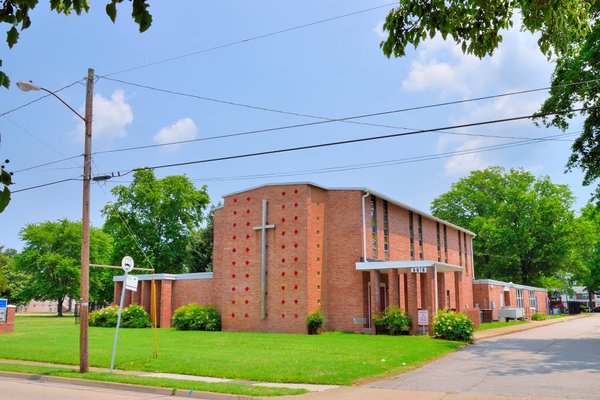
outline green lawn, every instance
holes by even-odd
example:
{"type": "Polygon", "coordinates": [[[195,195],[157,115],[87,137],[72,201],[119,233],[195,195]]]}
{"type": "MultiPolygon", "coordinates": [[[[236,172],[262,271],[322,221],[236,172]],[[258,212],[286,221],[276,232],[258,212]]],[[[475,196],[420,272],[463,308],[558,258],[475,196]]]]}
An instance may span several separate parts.
{"type": "MultiPolygon", "coordinates": [[[[153,358],[153,331],[149,329],[121,329],[115,369],[174,373],[273,382],[311,383],[348,385],[360,380],[400,373],[443,355],[462,346],[462,344],[418,336],[385,336],[361,335],[336,332],[315,335],[177,331],[173,329],[160,329],[158,334],[159,340],[159,358],[153,358]]],[[[79,365],[79,326],[74,324],[73,318],[62,318],[43,316],[17,316],[14,334],[0,335],[0,359],[16,359],[75,365],[79,365]]],[[[115,329],[89,327],[89,354],[90,366],[109,367],[115,329]]]]}
{"type": "Polygon", "coordinates": [[[512,320],[510,321],[499,321],[488,323],[484,323],[480,324],[480,327],[476,329],[476,331],[480,331],[484,330],[500,328],[509,326],[526,324],[529,321],[524,321],[512,320]]]}

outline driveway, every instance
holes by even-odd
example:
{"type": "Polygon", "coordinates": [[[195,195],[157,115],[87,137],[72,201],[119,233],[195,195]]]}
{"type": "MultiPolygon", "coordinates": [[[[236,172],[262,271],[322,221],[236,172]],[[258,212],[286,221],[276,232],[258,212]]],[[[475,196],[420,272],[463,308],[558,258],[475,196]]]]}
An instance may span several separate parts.
{"type": "Polygon", "coordinates": [[[483,340],[418,369],[395,378],[370,383],[364,386],[375,388],[398,389],[406,391],[428,391],[469,394],[481,394],[516,397],[532,396],[575,399],[600,399],[600,314],[593,314],[588,317],[576,319],[491,339],[483,340]]]}

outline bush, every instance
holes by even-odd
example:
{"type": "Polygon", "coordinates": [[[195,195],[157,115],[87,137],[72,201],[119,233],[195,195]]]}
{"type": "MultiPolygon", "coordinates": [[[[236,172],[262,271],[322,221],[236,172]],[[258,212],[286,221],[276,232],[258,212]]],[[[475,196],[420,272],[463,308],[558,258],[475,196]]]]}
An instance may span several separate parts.
{"type": "Polygon", "coordinates": [[[448,340],[468,342],[472,342],[474,329],[472,321],[464,314],[447,310],[449,311],[440,311],[433,321],[433,329],[436,336],[448,340]]]}
{"type": "Polygon", "coordinates": [[[411,325],[411,321],[408,315],[401,310],[400,308],[392,306],[385,309],[385,311],[374,316],[373,321],[378,334],[382,334],[397,335],[406,334],[409,332],[411,325]]]}
{"type": "MultiPolygon", "coordinates": [[[[121,327],[126,328],[146,328],[151,326],[150,317],[143,307],[137,304],[133,304],[122,310],[121,321],[121,327]]],[[[97,327],[116,327],[118,318],[118,306],[114,305],[98,310],[94,311],[89,314],[89,325],[97,327]]]]}
{"type": "Polygon", "coordinates": [[[306,322],[307,330],[309,335],[318,334],[323,325],[324,325],[325,319],[323,315],[319,310],[308,315],[306,322]]]}
{"type": "Polygon", "coordinates": [[[537,321],[546,320],[546,315],[542,313],[538,312],[537,312],[533,314],[531,318],[533,321],[537,321]]]}
{"type": "Polygon", "coordinates": [[[152,326],[149,315],[142,306],[137,304],[133,304],[123,309],[121,319],[121,327],[126,328],[147,328],[152,326]]]}
{"type": "Polygon", "coordinates": [[[93,311],[89,314],[89,325],[96,327],[116,327],[118,315],[118,306],[114,305],[112,306],[106,307],[99,310],[93,311]]]}
{"type": "Polygon", "coordinates": [[[190,330],[213,331],[217,331],[221,330],[221,321],[220,314],[214,306],[202,306],[192,303],[181,307],[176,310],[172,318],[172,326],[179,330],[190,330]]]}

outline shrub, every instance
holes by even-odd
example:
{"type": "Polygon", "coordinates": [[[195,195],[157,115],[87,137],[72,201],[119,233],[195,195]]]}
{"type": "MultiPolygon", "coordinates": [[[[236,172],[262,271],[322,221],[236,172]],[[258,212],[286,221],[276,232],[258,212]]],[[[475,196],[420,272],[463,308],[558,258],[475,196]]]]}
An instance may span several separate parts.
{"type": "Polygon", "coordinates": [[[118,315],[118,306],[114,305],[112,306],[106,307],[99,310],[92,311],[89,315],[89,325],[97,327],[116,327],[118,315]]]}
{"type": "Polygon", "coordinates": [[[542,313],[538,312],[537,312],[533,314],[531,318],[534,321],[539,321],[544,320],[546,319],[546,315],[542,313]]]}
{"type": "MultiPolygon", "coordinates": [[[[151,326],[150,317],[143,307],[137,304],[133,304],[122,310],[121,321],[121,327],[126,328],[146,328],[151,326]]],[[[114,305],[98,310],[94,311],[89,314],[89,325],[97,327],[116,327],[118,318],[118,306],[114,305]]]]}
{"type": "Polygon", "coordinates": [[[379,334],[399,335],[408,333],[411,326],[411,321],[408,315],[399,308],[394,306],[385,309],[385,311],[374,316],[373,321],[379,334]]]}
{"type": "Polygon", "coordinates": [[[126,328],[146,328],[151,327],[151,323],[150,318],[148,314],[143,307],[137,304],[133,304],[123,309],[121,317],[121,327],[126,328]]]}
{"type": "Polygon", "coordinates": [[[456,341],[471,342],[474,329],[472,321],[464,314],[448,310],[446,311],[440,311],[433,321],[433,329],[436,336],[443,339],[456,341]]]}
{"type": "Polygon", "coordinates": [[[316,311],[307,316],[306,322],[307,330],[309,335],[318,334],[323,325],[324,325],[325,319],[323,315],[320,311],[316,311]]]}
{"type": "Polygon", "coordinates": [[[181,307],[176,310],[172,318],[172,325],[178,330],[192,330],[213,331],[217,331],[221,330],[221,321],[220,314],[214,306],[202,306],[192,303],[181,307]]]}

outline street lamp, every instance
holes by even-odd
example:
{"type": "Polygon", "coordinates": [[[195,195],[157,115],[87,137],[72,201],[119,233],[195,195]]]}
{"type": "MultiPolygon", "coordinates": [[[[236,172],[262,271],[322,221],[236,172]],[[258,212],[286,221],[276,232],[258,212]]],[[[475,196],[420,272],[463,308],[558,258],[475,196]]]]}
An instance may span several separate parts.
{"type": "Polygon", "coordinates": [[[85,127],[84,154],[83,181],[82,220],[81,267],[80,290],[80,372],[84,373],[89,371],[88,347],[88,322],[89,300],[89,264],[90,242],[90,222],[89,218],[90,200],[91,158],[92,116],[94,70],[89,68],[87,77],[85,111],[85,117],[80,114],[55,93],[47,89],[29,82],[22,81],[17,83],[17,87],[25,92],[43,90],[56,98],[79,117],[83,120],[85,127]]]}

